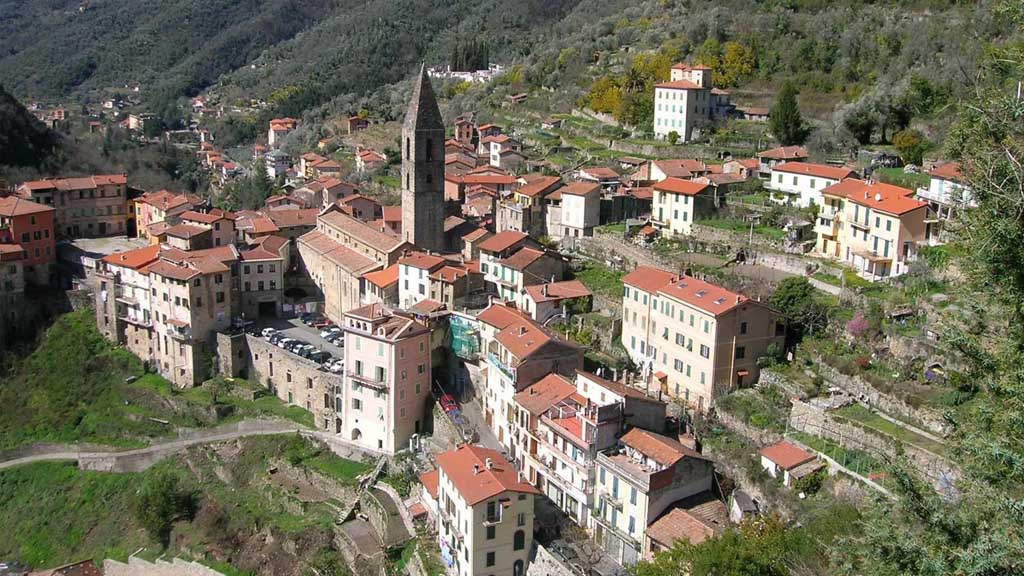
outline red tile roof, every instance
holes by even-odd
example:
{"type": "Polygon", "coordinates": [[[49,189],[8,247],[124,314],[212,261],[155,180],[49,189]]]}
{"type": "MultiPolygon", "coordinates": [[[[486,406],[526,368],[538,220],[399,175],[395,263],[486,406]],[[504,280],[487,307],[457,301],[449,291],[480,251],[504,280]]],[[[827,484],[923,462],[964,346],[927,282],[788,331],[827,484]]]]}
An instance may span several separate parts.
{"type": "Polygon", "coordinates": [[[439,473],[437,469],[435,469],[418,476],[421,483],[431,497],[436,500],[438,496],[439,473]]]}
{"type": "Polygon", "coordinates": [[[561,183],[561,179],[556,176],[544,176],[533,180],[524,185],[515,192],[528,197],[542,196],[550,192],[553,187],[557,186],[561,183]]]}
{"type": "Polygon", "coordinates": [[[655,293],[678,277],[676,274],[652,267],[643,266],[639,266],[622,278],[623,283],[649,293],[655,293]]]}
{"type": "Polygon", "coordinates": [[[311,208],[313,209],[297,209],[277,210],[269,211],[268,215],[270,218],[279,229],[302,226],[316,226],[319,209],[311,208]]]}
{"type": "Polygon", "coordinates": [[[104,257],[102,261],[108,264],[135,270],[139,269],[153,262],[158,258],[161,247],[156,244],[129,251],[111,254],[104,257]]]}
{"type": "Polygon", "coordinates": [[[963,176],[961,170],[961,163],[953,161],[944,163],[933,168],[928,174],[933,177],[956,182],[963,182],[963,176]]]}
{"type": "Polygon", "coordinates": [[[653,165],[655,166],[668,177],[687,179],[691,178],[694,174],[708,171],[708,167],[703,161],[696,159],[665,159],[653,161],[653,165]]]}
{"type": "Polygon", "coordinates": [[[633,428],[620,438],[620,442],[633,448],[662,465],[667,467],[672,466],[684,457],[706,460],[707,459],[695,451],[668,437],[638,428],[633,428]]]}
{"type": "Polygon", "coordinates": [[[757,158],[780,160],[794,160],[809,157],[809,154],[805,148],[798,146],[784,146],[767,150],[757,154],[757,158]]]}
{"type": "Polygon", "coordinates": [[[656,88],[686,90],[702,90],[701,86],[687,80],[679,80],[675,81],[665,82],[656,84],[656,88]]]}
{"type": "Polygon", "coordinates": [[[697,182],[689,180],[684,180],[677,178],[670,178],[654,184],[653,188],[658,191],[691,196],[695,196],[707,188],[707,184],[697,182]]]}
{"type": "Polygon", "coordinates": [[[782,441],[777,443],[760,449],[759,453],[764,457],[771,461],[784,470],[790,470],[800,465],[815,459],[815,455],[800,448],[786,441],[782,441]]]}
{"type": "Polygon", "coordinates": [[[916,210],[927,207],[927,202],[913,198],[914,191],[894,185],[876,182],[868,182],[850,178],[822,190],[822,194],[832,196],[843,197],[851,202],[893,215],[901,215],[916,210]]]}
{"type": "Polygon", "coordinates": [[[519,232],[510,230],[506,230],[495,235],[480,243],[479,249],[488,252],[500,252],[505,250],[528,238],[526,234],[519,232]]]}
{"type": "Polygon", "coordinates": [[[602,166],[589,166],[578,169],[581,172],[599,179],[618,179],[621,175],[616,171],[611,168],[602,166]]]}
{"type": "Polygon", "coordinates": [[[369,282],[382,289],[397,283],[399,278],[399,267],[397,263],[381,270],[366,273],[361,276],[369,282]]]}
{"type": "Polygon", "coordinates": [[[522,271],[545,256],[545,251],[524,247],[508,257],[497,262],[502,265],[512,269],[522,271]]]}
{"type": "Polygon", "coordinates": [[[411,312],[422,314],[430,314],[444,309],[446,305],[440,302],[430,299],[423,299],[409,308],[411,312]]]}
{"type": "Polygon", "coordinates": [[[585,196],[600,190],[600,184],[589,182],[578,182],[571,182],[559,189],[562,195],[566,195],[585,196]]]}
{"type": "Polygon", "coordinates": [[[649,538],[670,549],[676,541],[684,540],[691,544],[696,545],[714,536],[716,532],[713,528],[681,508],[674,508],[666,514],[657,519],[647,527],[646,533],[649,538]]]}
{"type": "Polygon", "coordinates": [[[402,206],[382,206],[382,213],[384,222],[402,222],[402,206]]]}
{"type": "Polygon", "coordinates": [[[229,219],[224,213],[202,213],[192,210],[188,210],[180,215],[181,219],[190,221],[199,222],[207,224],[212,224],[221,220],[229,219]]]}
{"type": "Polygon", "coordinates": [[[520,493],[539,494],[538,490],[528,483],[520,480],[518,472],[499,452],[478,446],[464,445],[458,449],[440,454],[437,458],[438,466],[453,485],[464,501],[471,506],[510,491],[520,493]],[[493,466],[488,470],[486,464],[489,459],[493,466]]]}
{"type": "Polygon", "coordinates": [[[722,287],[692,277],[682,276],[681,278],[662,287],[657,293],[686,303],[705,312],[715,316],[722,314],[749,300],[746,296],[728,290],[722,287]]]}
{"type": "Polygon", "coordinates": [[[576,393],[576,386],[566,378],[558,374],[551,373],[518,393],[514,397],[515,403],[534,415],[540,415],[556,404],[570,397],[576,393]]]}
{"type": "Polygon", "coordinates": [[[444,265],[445,260],[439,256],[427,254],[423,252],[412,252],[398,259],[399,264],[430,271],[444,265]]]}
{"type": "Polygon", "coordinates": [[[15,196],[9,196],[7,197],[0,197],[0,215],[7,217],[33,214],[56,211],[53,207],[38,203],[15,196]]]}
{"type": "Polygon", "coordinates": [[[849,168],[801,162],[786,162],[772,167],[772,172],[780,172],[838,180],[850,177],[854,173],[849,168]]]}
{"type": "Polygon", "coordinates": [[[523,289],[535,303],[546,302],[564,299],[592,296],[592,292],[581,282],[577,280],[564,281],[527,286],[523,289]]]}

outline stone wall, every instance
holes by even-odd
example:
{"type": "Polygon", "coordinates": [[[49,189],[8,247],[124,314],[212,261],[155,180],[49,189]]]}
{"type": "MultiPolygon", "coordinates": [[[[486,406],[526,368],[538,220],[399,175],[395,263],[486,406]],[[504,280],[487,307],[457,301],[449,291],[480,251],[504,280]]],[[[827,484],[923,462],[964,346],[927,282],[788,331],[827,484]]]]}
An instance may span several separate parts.
{"type": "Polygon", "coordinates": [[[526,576],[578,576],[578,573],[560,560],[543,546],[539,544],[535,544],[535,554],[526,571],[526,576]]]}
{"type": "Polygon", "coordinates": [[[103,569],[105,576],[223,576],[222,573],[195,562],[189,562],[176,558],[171,561],[159,559],[152,562],[136,557],[130,557],[127,564],[110,559],[104,560],[103,569]]]}
{"type": "Polygon", "coordinates": [[[843,374],[825,362],[823,358],[816,356],[815,361],[818,366],[818,371],[828,384],[835,386],[845,391],[862,402],[876,408],[881,412],[920,424],[928,432],[941,436],[946,436],[950,430],[942,415],[924,408],[915,408],[901,400],[879,391],[864,380],[856,376],[850,376],[843,374]]]}
{"type": "Polygon", "coordinates": [[[802,398],[806,395],[804,391],[790,379],[771,368],[762,368],[759,375],[759,379],[757,383],[757,387],[768,386],[774,386],[790,397],[798,397],[802,398]]]}
{"type": "Polygon", "coordinates": [[[461,431],[441,409],[437,403],[435,402],[432,408],[433,428],[433,440],[442,446],[444,450],[450,450],[455,448],[464,442],[461,431]]]}
{"type": "Polygon", "coordinates": [[[794,400],[788,428],[834,441],[845,447],[853,448],[874,454],[880,454],[893,459],[905,461],[926,477],[936,481],[942,474],[959,475],[955,466],[941,456],[909,444],[903,443],[875,431],[866,429],[852,422],[834,416],[809,404],[794,400]]]}
{"type": "Polygon", "coordinates": [[[782,440],[783,436],[775,432],[754,427],[723,410],[718,409],[715,413],[717,420],[726,427],[761,447],[762,446],[775,443],[782,440]]]}
{"type": "Polygon", "coordinates": [[[221,365],[236,368],[230,372],[262,385],[286,403],[304,408],[313,414],[316,428],[327,430],[336,430],[335,399],[343,393],[343,376],[322,369],[319,364],[286,351],[256,336],[246,334],[244,345],[233,337],[224,342],[218,337],[218,349],[221,365]],[[241,369],[243,359],[245,363],[244,374],[241,369]]]}

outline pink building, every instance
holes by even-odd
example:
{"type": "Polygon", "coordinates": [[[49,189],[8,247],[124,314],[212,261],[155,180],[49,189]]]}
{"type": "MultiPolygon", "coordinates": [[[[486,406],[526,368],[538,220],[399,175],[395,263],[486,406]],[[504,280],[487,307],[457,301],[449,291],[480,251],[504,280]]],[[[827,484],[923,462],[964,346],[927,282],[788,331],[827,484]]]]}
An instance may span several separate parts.
{"type": "Polygon", "coordinates": [[[343,328],[345,332],[346,366],[344,377],[344,394],[348,397],[338,414],[341,431],[344,437],[369,450],[392,454],[406,447],[413,434],[421,433],[424,428],[426,399],[430,391],[431,363],[430,329],[408,316],[375,303],[344,313],[343,328]]]}

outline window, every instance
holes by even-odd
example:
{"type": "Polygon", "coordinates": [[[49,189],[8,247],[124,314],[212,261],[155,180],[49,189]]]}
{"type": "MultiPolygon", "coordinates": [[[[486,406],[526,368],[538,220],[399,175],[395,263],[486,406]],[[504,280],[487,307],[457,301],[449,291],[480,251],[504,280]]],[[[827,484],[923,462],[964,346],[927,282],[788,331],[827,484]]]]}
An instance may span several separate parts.
{"type": "Polygon", "coordinates": [[[220,291],[219,290],[216,294],[216,302],[219,303],[223,303],[225,300],[224,292],[220,291]]]}
{"type": "Polygon", "coordinates": [[[676,345],[682,346],[685,342],[685,338],[682,334],[678,333],[676,333],[675,338],[676,345]]]}
{"type": "Polygon", "coordinates": [[[356,398],[352,398],[352,409],[358,411],[362,410],[362,403],[361,399],[356,398]]]}
{"type": "Polygon", "coordinates": [[[628,530],[629,534],[634,534],[636,529],[635,517],[631,516],[629,517],[628,530]]]}
{"type": "Polygon", "coordinates": [[[496,557],[495,559],[496,554],[493,550],[487,553],[486,558],[486,566],[489,567],[495,566],[496,562],[496,557]]]}
{"type": "Polygon", "coordinates": [[[419,375],[420,374],[424,374],[426,365],[424,364],[419,364],[417,370],[419,375]]]}
{"type": "Polygon", "coordinates": [[[710,348],[707,346],[702,344],[700,347],[700,355],[705,358],[709,358],[710,356],[710,348]]]}
{"type": "Polygon", "coordinates": [[[514,542],[513,549],[516,551],[525,549],[525,532],[522,530],[517,530],[514,534],[514,542]]]}
{"type": "Polygon", "coordinates": [[[743,335],[747,334],[748,324],[748,323],[744,321],[745,322],[741,322],[740,327],[740,334],[743,335]]]}
{"type": "Polygon", "coordinates": [[[742,347],[737,347],[735,350],[735,358],[738,359],[744,359],[745,357],[745,347],[740,346],[742,347]]]}
{"type": "Polygon", "coordinates": [[[637,490],[635,487],[631,487],[630,499],[630,503],[634,505],[637,503],[637,490]]]}
{"type": "Polygon", "coordinates": [[[486,529],[486,539],[488,540],[492,540],[495,538],[496,534],[496,527],[492,525],[493,526],[487,526],[486,529]]]}

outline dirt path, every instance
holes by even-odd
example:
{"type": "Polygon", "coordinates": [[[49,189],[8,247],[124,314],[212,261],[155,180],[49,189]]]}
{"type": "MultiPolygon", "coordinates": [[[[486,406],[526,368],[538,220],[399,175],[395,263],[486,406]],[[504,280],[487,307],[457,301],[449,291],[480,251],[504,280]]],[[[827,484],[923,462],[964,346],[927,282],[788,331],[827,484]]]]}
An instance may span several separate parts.
{"type": "Polygon", "coordinates": [[[34,453],[0,462],[0,470],[30,463],[49,461],[105,461],[123,459],[141,459],[155,461],[195,445],[221,442],[246,437],[299,432],[309,430],[295,423],[276,420],[249,420],[213,429],[191,432],[188,437],[162,442],[138,449],[99,451],[92,449],[84,451],[73,445],[59,446],[48,446],[34,453]]]}

